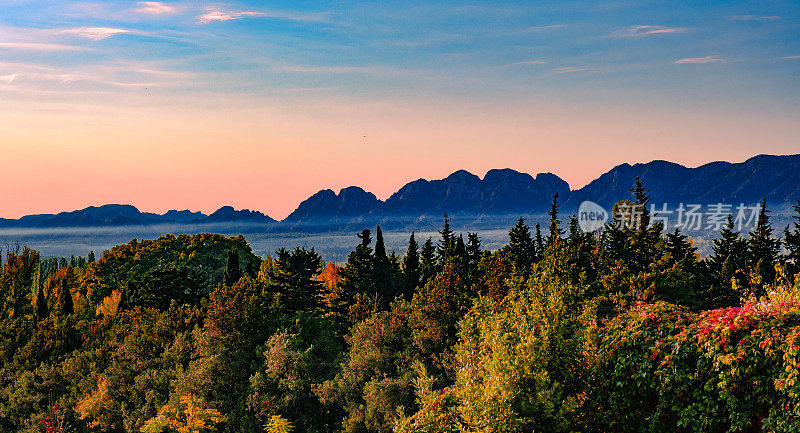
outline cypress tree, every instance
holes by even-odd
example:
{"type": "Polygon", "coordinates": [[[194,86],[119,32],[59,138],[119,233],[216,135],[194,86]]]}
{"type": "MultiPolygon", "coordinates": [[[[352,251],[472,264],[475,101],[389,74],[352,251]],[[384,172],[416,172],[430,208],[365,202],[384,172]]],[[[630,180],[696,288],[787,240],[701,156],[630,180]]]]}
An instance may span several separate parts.
{"type": "Polygon", "coordinates": [[[62,304],[61,307],[61,313],[64,315],[70,315],[74,313],[74,305],[71,293],[69,287],[67,279],[61,280],[61,292],[60,296],[62,304]]]}
{"type": "Polygon", "coordinates": [[[44,319],[48,316],[48,312],[47,301],[44,295],[43,289],[42,285],[39,285],[37,293],[36,306],[36,311],[38,319],[44,319]]]}
{"type": "Polygon", "coordinates": [[[239,264],[239,258],[238,253],[236,249],[231,249],[228,253],[225,272],[224,273],[224,281],[227,286],[231,286],[237,282],[242,277],[242,273],[239,264]]]}

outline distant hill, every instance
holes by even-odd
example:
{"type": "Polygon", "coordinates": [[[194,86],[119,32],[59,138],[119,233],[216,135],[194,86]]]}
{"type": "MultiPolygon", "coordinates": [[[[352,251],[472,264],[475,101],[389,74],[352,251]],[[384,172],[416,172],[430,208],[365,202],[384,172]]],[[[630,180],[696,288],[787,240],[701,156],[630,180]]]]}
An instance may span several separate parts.
{"type": "Polygon", "coordinates": [[[187,210],[170,210],[163,214],[140,212],[136,207],[129,205],[110,204],[101,206],[92,206],[79,210],[54,214],[42,214],[25,216],[19,219],[0,219],[0,227],[50,228],[71,227],[98,227],[140,225],[171,224],[199,224],[217,222],[253,222],[274,223],[275,220],[258,211],[244,210],[236,210],[232,207],[226,205],[210,215],[206,215],[201,212],[194,212],[187,210]]]}
{"type": "Polygon", "coordinates": [[[0,220],[0,227],[82,227],[169,223],[188,224],[219,223],[262,223],[271,230],[319,231],[351,229],[379,223],[390,229],[439,223],[444,212],[465,224],[501,227],[520,215],[539,216],[547,211],[553,194],[558,193],[562,212],[573,213],[582,201],[590,200],[608,208],[618,200],[630,197],[630,189],[638,175],[651,195],[653,204],[667,203],[674,207],[681,202],[702,204],[725,203],[735,206],[740,203],[753,204],[766,198],[771,208],[778,212],[785,212],[800,194],[800,154],[779,156],[759,155],[741,163],[715,162],[692,168],[661,160],[631,165],[626,163],[617,166],[580,189],[572,190],[566,181],[551,173],[540,173],[535,176],[510,169],[492,169],[482,178],[464,170],[457,171],[443,179],[433,180],[419,179],[408,183],[384,201],[356,185],[344,188],[338,194],[330,189],[321,190],[304,201],[283,221],[279,222],[260,212],[251,210],[238,210],[228,205],[207,216],[199,212],[170,211],[163,214],[143,213],[131,205],[107,205],[51,215],[29,215],[16,220],[0,220]]]}

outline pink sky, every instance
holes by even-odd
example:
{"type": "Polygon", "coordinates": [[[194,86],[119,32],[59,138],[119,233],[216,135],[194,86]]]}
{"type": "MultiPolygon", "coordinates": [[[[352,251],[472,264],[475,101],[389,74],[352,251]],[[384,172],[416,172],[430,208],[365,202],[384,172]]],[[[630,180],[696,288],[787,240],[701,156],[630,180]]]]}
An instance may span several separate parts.
{"type": "Polygon", "coordinates": [[[320,189],[358,185],[384,199],[406,183],[417,178],[438,179],[460,168],[482,176],[488,169],[508,167],[529,173],[554,172],[577,189],[619,163],[665,159],[692,166],[716,160],[741,161],[759,153],[783,154],[800,152],[798,145],[787,138],[800,136],[799,121],[771,113],[756,116],[730,112],[707,113],[679,107],[644,110],[628,107],[614,109],[539,101],[523,105],[469,104],[456,101],[359,101],[330,98],[311,99],[302,105],[269,104],[230,100],[199,106],[154,95],[156,103],[143,97],[123,106],[98,101],[69,105],[69,111],[57,103],[4,106],[0,111],[0,153],[3,163],[0,217],[12,218],[34,213],[50,213],[109,203],[133,204],[143,211],[163,212],[169,209],[192,209],[209,213],[223,205],[259,210],[281,220],[304,199],[320,189]]]}

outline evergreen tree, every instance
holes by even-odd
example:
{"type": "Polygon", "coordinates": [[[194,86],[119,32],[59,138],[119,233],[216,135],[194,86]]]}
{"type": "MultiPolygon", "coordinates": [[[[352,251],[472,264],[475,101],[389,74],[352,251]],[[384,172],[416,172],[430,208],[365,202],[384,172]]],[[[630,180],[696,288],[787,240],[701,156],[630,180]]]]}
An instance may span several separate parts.
{"type": "Polygon", "coordinates": [[[796,275],[800,270],[800,199],[796,199],[793,207],[794,213],[793,215],[792,230],[788,226],[785,230],[784,242],[787,252],[784,258],[787,264],[789,275],[796,275]]]}
{"type": "Polygon", "coordinates": [[[435,252],[435,248],[433,245],[431,237],[424,243],[420,253],[420,260],[421,286],[424,286],[436,273],[435,252]]]}
{"type": "Polygon", "coordinates": [[[313,249],[309,250],[298,247],[290,252],[283,248],[277,251],[276,265],[272,274],[268,278],[272,290],[281,293],[284,300],[284,304],[288,311],[292,312],[305,311],[312,311],[318,309],[322,288],[322,284],[316,277],[321,271],[322,258],[313,249]]]}
{"type": "Polygon", "coordinates": [[[644,188],[639,176],[637,175],[633,188],[630,190],[634,199],[634,203],[636,206],[636,211],[639,215],[638,228],[643,231],[649,227],[650,221],[650,216],[648,207],[651,197],[644,188]]]}
{"type": "Polygon", "coordinates": [[[227,286],[232,286],[241,279],[242,275],[241,270],[239,266],[239,257],[238,253],[236,249],[231,249],[228,253],[225,271],[224,274],[224,281],[227,286]]]}
{"type": "Polygon", "coordinates": [[[413,293],[420,283],[420,259],[418,249],[418,245],[415,239],[413,230],[410,236],[406,255],[403,260],[404,282],[404,297],[408,300],[410,300],[413,293]]]}
{"type": "Polygon", "coordinates": [[[454,256],[459,258],[463,260],[466,265],[467,255],[466,245],[463,238],[463,234],[459,234],[458,238],[456,240],[454,250],[454,256]]]}
{"type": "Polygon", "coordinates": [[[59,297],[61,302],[61,315],[70,315],[74,313],[74,304],[67,279],[63,279],[61,282],[61,292],[59,297]]]}
{"type": "Polygon", "coordinates": [[[441,239],[437,247],[436,253],[437,253],[439,263],[440,267],[452,253],[455,247],[455,236],[450,224],[451,219],[445,212],[444,217],[444,223],[443,227],[439,232],[441,239]]]}
{"type": "Polygon", "coordinates": [[[94,251],[90,251],[88,255],[87,262],[90,263],[94,263],[96,260],[94,251]]]}
{"type": "Polygon", "coordinates": [[[468,235],[466,248],[468,260],[468,265],[470,269],[476,269],[479,262],[481,258],[481,242],[479,237],[477,233],[472,233],[468,232],[468,235]]]}
{"type": "Polygon", "coordinates": [[[744,270],[747,265],[748,250],[747,241],[741,238],[738,232],[734,230],[734,218],[729,214],[726,225],[722,229],[718,238],[714,239],[712,243],[712,255],[705,261],[707,276],[704,284],[707,289],[702,297],[700,307],[710,309],[737,305],[742,294],[734,290],[733,280],[736,279],[738,287],[743,287],[746,280],[744,270]]]}
{"type": "Polygon", "coordinates": [[[689,240],[687,236],[680,233],[679,229],[677,228],[672,232],[666,234],[666,250],[669,254],[669,264],[673,264],[677,263],[682,265],[688,269],[686,270],[692,270],[696,262],[696,254],[697,250],[689,240]]]}
{"type": "Polygon", "coordinates": [[[376,240],[373,258],[373,279],[375,286],[375,292],[381,305],[385,307],[391,302],[398,293],[392,273],[391,264],[386,254],[384,241],[380,224],[376,228],[376,240]]]}
{"type": "Polygon", "coordinates": [[[529,275],[532,266],[536,260],[536,247],[534,240],[531,236],[530,230],[523,217],[520,217],[515,225],[509,230],[509,242],[503,249],[518,272],[525,276],[529,275]]]}
{"type": "Polygon", "coordinates": [[[766,207],[766,198],[764,198],[754,230],[750,234],[748,241],[749,255],[749,263],[752,269],[761,279],[760,285],[757,281],[756,286],[752,288],[756,294],[760,294],[762,284],[773,284],[775,277],[775,271],[774,266],[778,260],[780,248],[780,240],[772,237],[773,229],[769,221],[769,212],[766,207]]]}
{"type": "Polygon", "coordinates": [[[374,257],[371,245],[371,231],[368,229],[364,229],[357,235],[361,242],[348,256],[348,260],[341,272],[342,279],[340,284],[342,288],[344,298],[350,303],[359,294],[375,295],[375,289],[373,267],[374,257]]]}
{"type": "Polygon", "coordinates": [[[39,285],[37,293],[36,305],[36,309],[37,317],[42,320],[48,317],[48,311],[47,300],[45,297],[42,285],[39,285]]]}
{"type": "Polygon", "coordinates": [[[550,209],[548,212],[550,219],[549,234],[547,240],[547,245],[556,245],[560,244],[561,236],[565,233],[560,227],[560,223],[558,219],[558,193],[554,193],[550,209]]]}
{"type": "Polygon", "coordinates": [[[542,258],[544,250],[544,243],[543,236],[541,232],[540,224],[537,221],[535,228],[535,262],[538,262],[542,258]]]}

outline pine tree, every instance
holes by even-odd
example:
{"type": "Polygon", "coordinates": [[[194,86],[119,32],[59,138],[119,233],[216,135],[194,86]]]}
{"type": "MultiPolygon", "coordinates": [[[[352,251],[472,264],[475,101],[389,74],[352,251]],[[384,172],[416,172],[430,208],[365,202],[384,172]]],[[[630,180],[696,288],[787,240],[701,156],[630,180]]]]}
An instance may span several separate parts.
{"type": "MultiPolygon", "coordinates": [[[[769,212],[766,207],[766,198],[764,198],[754,230],[750,234],[748,241],[749,253],[749,263],[753,271],[762,278],[762,284],[771,284],[774,282],[775,272],[774,265],[778,262],[780,247],[780,240],[772,237],[773,229],[769,221],[769,212]]],[[[756,294],[760,294],[760,287],[754,287],[756,294]]]]}
{"type": "Polygon", "coordinates": [[[477,233],[472,233],[468,232],[468,235],[466,248],[468,260],[468,267],[471,269],[476,269],[479,262],[481,258],[481,242],[479,237],[477,233]]]}
{"type": "Polygon", "coordinates": [[[90,251],[88,255],[87,262],[90,263],[94,263],[95,261],[96,260],[94,251],[90,251]]]}
{"type": "Polygon", "coordinates": [[[548,212],[550,219],[549,234],[547,240],[547,245],[560,245],[561,236],[565,233],[560,227],[560,223],[558,219],[558,193],[555,193],[553,196],[550,209],[548,212]]]}
{"type": "Polygon", "coordinates": [[[340,283],[345,301],[349,304],[357,295],[364,294],[372,296],[376,292],[375,288],[373,267],[374,257],[373,250],[371,246],[371,231],[368,229],[364,229],[357,236],[361,241],[359,245],[348,255],[348,259],[344,267],[341,271],[342,278],[340,283]]]}
{"type": "Polygon", "coordinates": [[[784,244],[787,250],[787,253],[784,258],[787,263],[789,275],[794,275],[800,272],[800,199],[795,199],[796,204],[793,207],[794,212],[792,226],[792,230],[788,227],[785,229],[784,244]]]}
{"type": "Polygon", "coordinates": [[[532,237],[528,226],[525,222],[525,218],[520,217],[515,225],[509,230],[509,242],[503,249],[508,256],[515,267],[522,275],[527,276],[536,260],[536,246],[532,237]]]}
{"type": "Polygon", "coordinates": [[[651,197],[644,188],[639,176],[636,176],[634,187],[630,190],[635,201],[634,203],[637,207],[636,211],[640,214],[638,229],[645,230],[649,227],[650,219],[648,206],[650,202],[651,197]]]}
{"type": "Polygon", "coordinates": [[[420,253],[420,260],[421,286],[424,286],[436,273],[435,252],[435,248],[433,245],[431,237],[424,243],[420,253]]]}
{"type": "Polygon", "coordinates": [[[376,240],[373,259],[373,280],[375,285],[376,293],[380,302],[381,306],[386,307],[391,302],[398,293],[394,279],[391,270],[391,264],[386,254],[384,241],[380,224],[376,228],[376,240]]]}
{"type": "Polygon", "coordinates": [[[236,249],[231,249],[228,253],[225,272],[224,273],[224,281],[227,286],[232,286],[241,279],[242,275],[241,270],[239,266],[239,257],[238,253],[236,249]]]}
{"type": "Polygon", "coordinates": [[[437,247],[437,254],[441,266],[452,253],[455,247],[455,241],[454,232],[452,231],[450,223],[451,220],[445,212],[444,217],[444,224],[442,230],[439,231],[441,238],[440,242],[437,247]]]}
{"type": "Polygon", "coordinates": [[[537,221],[535,228],[535,262],[538,262],[542,258],[544,251],[544,243],[543,236],[541,232],[541,228],[539,223],[537,221]]]}
{"type": "Polygon", "coordinates": [[[466,245],[463,238],[463,234],[459,234],[458,238],[456,240],[454,250],[454,256],[460,258],[466,263],[467,258],[467,254],[466,245]]]}
{"type": "Polygon", "coordinates": [[[407,252],[403,260],[404,282],[404,297],[408,300],[410,300],[413,293],[420,283],[420,261],[418,249],[418,245],[415,239],[414,232],[412,231],[409,240],[407,252]]]}
{"type": "Polygon", "coordinates": [[[669,254],[669,263],[672,264],[678,263],[686,267],[687,270],[692,270],[696,262],[696,256],[697,250],[689,240],[688,242],[688,237],[680,233],[680,231],[677,227],[673,232],[666,234],[666,250],[669,254]]]}

